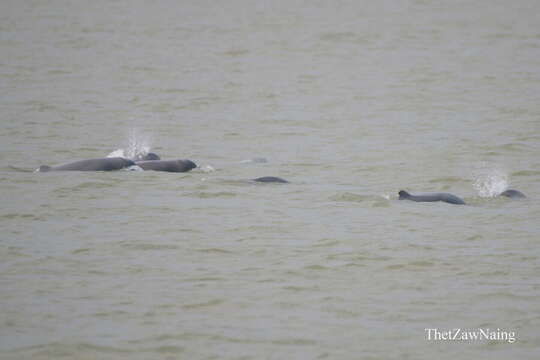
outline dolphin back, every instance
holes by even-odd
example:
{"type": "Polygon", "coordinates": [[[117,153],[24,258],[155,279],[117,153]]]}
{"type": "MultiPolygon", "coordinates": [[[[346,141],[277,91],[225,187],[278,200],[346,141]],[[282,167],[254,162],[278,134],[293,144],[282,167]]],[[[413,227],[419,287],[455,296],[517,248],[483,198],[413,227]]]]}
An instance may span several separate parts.
{"type": "Polygon", "coordinates": [[[441,200],[439,201],[443,201],[448,203],[460,205],[464,205],[466,204],[464,200],[455,195],[447,193],[442,193],[440,194],[441,200]]]}
{"type": "Polygon", "coordinates": [[[505,197],[517,199],[522,198],[526,198],[526,196],[521,192],[517,190],[509,189],[500,194],[500,196],[505,196],[505,197]]]}
{"type": "Polygon", "coordinates": [[[264,177],[260,177],[252,180],[256,182],[271,183],[288,183],[288,181],[284,179],[278,177],[270,176],[266,176],[264,177]]]}
{"type": "Polygon", "coordinates": [[[405,191],[401,190],[398,194],[400,200],[409,200],[417,202],[434,202],[441,201],[446,202],[452,204],[457,204],[462,205],[466,204],[462,199],[455,195],[447,193],[432,193],[417,195],[412,195],[405,191]]]}
{"type": "Polygon", "coordinates": [[[192,170],[198,166],[192,161],[187,159],[185,160],[159,160],[137,161],[136,165],[140,167],[145,171],[150,170],[156,171],[175,172],[186,172],[192,170]]]}
{"type": "Polygon", "coordinates": [[[117,170],[131,166],[136,164],[131,160],[119,157],[113,158],[107,158],[87,159],[52,167],[43,165],[37,170],[41,172],[54,171],[110,171],[117,170]]]}

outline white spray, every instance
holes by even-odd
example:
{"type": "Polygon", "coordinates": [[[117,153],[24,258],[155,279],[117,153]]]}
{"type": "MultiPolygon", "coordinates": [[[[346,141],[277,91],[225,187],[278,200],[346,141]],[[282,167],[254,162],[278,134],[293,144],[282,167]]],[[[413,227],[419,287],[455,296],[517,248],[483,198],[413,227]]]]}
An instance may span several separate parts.
{"type": "Polygon", "coordinates": [[[485,167],[476,177],[474,182],[474,186],[478,193],[479,197],[493,197],[497,196],[501,193],[508,189],[509,183],[508,177],[507,173],[500,169],[491,167],[491,168],[485,167]]]}
{"type": "Polygon", "coordinates": [[[109,157],[115,157],[134,158],[138,155],[144,155],[148,154],[151,148],[150,144],[151,140],[149,135],[141,133],[138,129],[135,129],[130,132],[128,139],[127,147],[115,150],[106,156],[109,157]]]}

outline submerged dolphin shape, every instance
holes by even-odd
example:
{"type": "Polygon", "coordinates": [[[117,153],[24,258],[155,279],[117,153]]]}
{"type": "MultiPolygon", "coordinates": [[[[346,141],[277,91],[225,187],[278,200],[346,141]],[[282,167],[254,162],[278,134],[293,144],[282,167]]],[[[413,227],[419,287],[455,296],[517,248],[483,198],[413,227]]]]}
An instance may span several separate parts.
{"type": "Polygon", "coordinates": [[[399,200],[409,200],[419,202],[432,202],[441,201],[446,202],[452,204],[457,204],[462,205],[467,204],[463,200],[455,195],[447,193],[432,193],[417,195],[412,195],[402,189],[399,193],[399,200]]]}
{"type": "Polygon", "coordinates": [[[271,183],[288,183],[288,181],[284,179],[278,177],[270,176],[266,176],[264,177],[260,177],[252,180],[256,182],[271,183]]]}
{"type": "Polygon", "coordinates": [[[156,153],[148,152],[150,153],[142,154],[138,154],[133,158],[131,159],[134,161],[144,161],[157,160],[161,160],[161,158],[156,153]]]}
{"type": "Polygon", "coordinates": [[[500,194],[500,196],[504,196],[506,197],[515,199],[526,198],[526,196],[521,192],[517,190],[512,189],[508,189],[500,194]]]}

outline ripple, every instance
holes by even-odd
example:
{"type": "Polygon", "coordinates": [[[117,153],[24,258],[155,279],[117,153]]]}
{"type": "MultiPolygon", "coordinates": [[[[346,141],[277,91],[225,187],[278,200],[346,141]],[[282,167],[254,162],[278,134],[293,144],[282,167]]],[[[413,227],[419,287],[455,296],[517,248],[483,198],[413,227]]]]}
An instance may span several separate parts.
{"type": "Polygon", "coordinates": [[[0,220],[4,219],[7,220],[14,220],[12,219],[21,220],[43,220],[46,218],[42,216],[38,216],[34,214],[20,213],[7,213],[9,214],[0,215],[0,220]]]}
{"type": "Polygon", "coordinates": [[[371,195],[363,195],[347,192],[343,193],[342,193],[334,195],[329,198],[329,200],[335,201],[346,202],[361,202],[369,200],[373,200],[375,198],[371,195]]]}
{"type": "Polygon", "coordinates": [[[81,248],[79,249],[73,250],[71,253],[75,255],[77,254],[86,253],[90,252],[92,250],[88,248],[81,248]]]}
{"type": "Polygon", "coordinates": [[[336,254],[331,254],[327,256],[327,260],[337,260],[358,261],[385,261],[392,260],[392,257],[375,255],[360,253],[338,253],[336,254]]]}
{"type": "Polygon", "coordinates": [[[182,305],[182,308],[187,309],[195,309],[211,307],[219,305],[224,303],[225,301],[222,299],[215,299],[205,302],[188,304],[182,305]]]}
{"type": "Polygon", "coordinates": [[[294,285],[291,285],[282,287],[284,290],[294,291],[295,292],[312,291],[316,291],[320,290],[320,288],[316,286],[302,286],[294,285]]]}
{"type": "Polygon", "coordinates": [[[234,252],[225,249],[217,248],[204,248],[202,249],[197,249],[196,251],[204,253],[225,254],[231,254],[234,252]]]}
{"type": "Polygon", "coordinates": [[[210,198],[229,198],[234,197],[238,194],[231,192],[191,192],[193,193],[188,193],[184,195],[191,197],[207,199],[210,198]]]}
{"type": "Polygon", "coordinates": [[[63,357],[74,358],[78,358],[82,352],[96,352],[104,354],[133,353],[135,350],[124,348],[98,345],[89,343],[67,344],[52,342],[54,343],[43,344],[18,348],[12,351],[13,354],[18,354],[28,353],[32,354],[32,358],[38,357],[49,358],[59,358],[63,357]]]}
{"type": "Polygon", "coordinates": [[[340,244],[340,242],[339,240],[329,239],[324,239],[317,241],[317,243],[311,246],[314,247],[329,247],[334,246],[340,244]]]}
{"type": "Polygon", "coordinates": [[[248,54],[249,52],[249,50],[245,49],[232,49],[222,53],[223,55],[232,57],[236,57],[248,54]]]}
{"type": "Polygon", "coordinates": [[[283,345],[313,345],[317,344],[317,342],[313,340],[300,338],[289,338],[285,339],[280,339],[271,341],[272,344],[283,345]]]}
{"type": "Polygon", "coordinates": [[[322,265],[314,264],[316,265],[313,265],[305,266],[304,269],[309,270],[327,270],[331,269],[322,265]]]}
{"type": "Polygon", "coordinates": [[[430,180],[429,179],[429,183],[453,183],[468,182],[469,180],[458,177],[454,177],[451,176],[447,177],[441,177],[430,180]]]}
{"type": "Polygon", "coordinates": [[[123,243],[125,244],[121,244],[121,247],[129,249],[146,251],[155,250],[174,250],[179,249],[179,246],[172,244],[166,244],[144,243],[137,243],[133,244],[127,243],[123,243]]]}
{"type": "Polygon", "coordinates": [[[512,173],[511,175],[514,176],[520,176],[524,177],[531,176],[535,176],[540,175],[540,171],[536,170],[520,170],[522,171],[517,171],[512,173]]]}
{"type": "Polygon", "coordinates": [[[109,188],[117,184],[117,182],[98,182],[93,181],[89,182],[85,182],[74,186],[62,187],[56,189],[52,192],[59,193],[63,193],[67,192],[80,191],[90,189],[98,189],[109,188]]]}
{"type": "Polygon", "coordinates": [[[185,351],[185,348],[180,346],[166,345],[154,348],[146,349],[145,351],[161,353],[165,354],[174,353],[180,353],[185,351]]]}
{"type": "Polygon", "coordinates": [[[430,267],[436,265],[432,262],[423,260],[419,260],[417,261],[413,261],[408,263],[394,264],[386,266],[385,269],[392,270],[406,269],[417,270],[420,268],[430,267]]]}

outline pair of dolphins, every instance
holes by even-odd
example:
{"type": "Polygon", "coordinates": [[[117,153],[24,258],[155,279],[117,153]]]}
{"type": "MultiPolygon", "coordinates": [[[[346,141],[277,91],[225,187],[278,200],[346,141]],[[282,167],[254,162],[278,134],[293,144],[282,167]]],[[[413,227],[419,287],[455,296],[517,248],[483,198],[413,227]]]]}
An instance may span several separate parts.
{"type": "MultiPolygon", "coordinates": [[[[186,172],[198,166],[190,160],[161,160],[157,154],[153,153],[148,153],[143,155],[138,155],[131,159],[119,157],[90,159],[82,160],[53,167],[45,165],[41,166],[36,170],[40,172],[57,171],[107,171],[118,170],[136,165],[145,170],[172,172],[186,172]]],[[[448,193],[431,193],[419,195],[413,195],[403,190],[398,192],[399,200],[408,200],[418,202],[435,202],[440,201],[452,204],[461,205],[466,205],[465,201],[458,196],[448,193]]],[[[269,183],[288,183],[288,181],[278,177],[268,176],[252,179],[256,182],[269,183]]],[[[526,196],[518,190],[509,189],[498,195],[516,199],[525,198],[526,196]]]]}
{"type": "Polygon", "coordinates": [[[102,158],[82,160],[57,166],[52,166],[42,165],[37,170],[38,172],[59,171],[110,171],[123,169],[132,166],[138,166],[144,170],[148,170],[172,172],[186,172],[198,166],[190,160],[161,160],[157,154],[153,153],[149,153],[144,155],[138,155],[132,159],[128,159],[120,157],[102,158]]]}
{"type": "MultiPolygon", "coordinates": [[[[418,202],[433,202],[440,201],[452,204],[460,205],[464,205],[466,204],[464,200],[457,196],[449,193],[431,193],[419,195],[413,195],[403,190],[398,192],[399,200],[408,200],[418,202]]],[[[514,199],[521,199],[526,197],[523,193],[517,190],[509,189],[498,195],[503,196],[514,199]]]]}
{"type": "MultiPolygon", "coordinates": [[[[42,165],[35,171],[39,172],[60,171],[111,171],[124,169],[135,165],[146,171],[151,170],[155,171],[176,172],[186,172],[198,167],[192,160],[162,160],[156,153],[148,153],[144,155],[140,154],[131,159],[119,157],[101,158],[82,160],[56,166],[52,166],[42,165]]],[[[277,177],[267,176],[254,179],[252,181],[266,183],[272,182],[281,183],[288,183],[288,181],[277,177]]]]}

